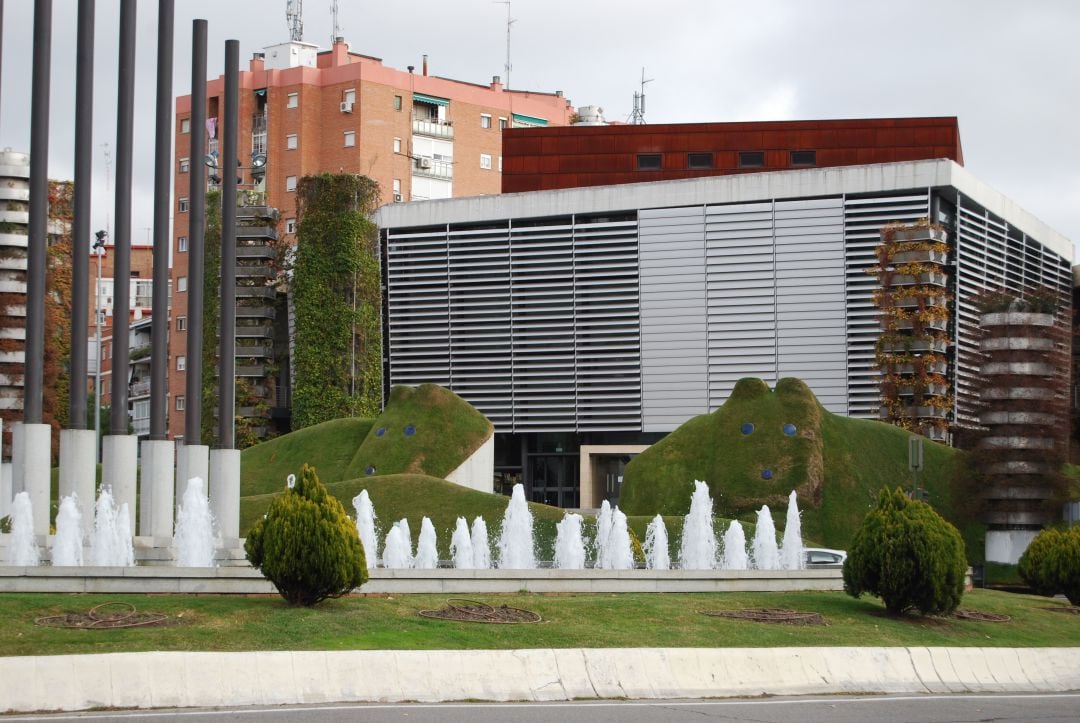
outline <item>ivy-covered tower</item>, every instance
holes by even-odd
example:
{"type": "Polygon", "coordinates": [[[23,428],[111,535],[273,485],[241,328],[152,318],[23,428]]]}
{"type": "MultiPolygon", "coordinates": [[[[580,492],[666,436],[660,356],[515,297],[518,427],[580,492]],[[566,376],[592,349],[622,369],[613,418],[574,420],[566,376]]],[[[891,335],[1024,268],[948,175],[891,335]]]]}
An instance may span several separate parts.
{"type": "Polygon", "coordinates": [[[877,250],[878,264],[870,270],[877,275],[879,284],[873,299],[880,310],[881,333],[876,346],[876,365],[881,374],[880,419],[939,441],[947,441],[953,400],[947,375],[948,327],[949,319],[946,265],[949,250],[944,229],[923,221],[908,225],[889,224],[881,229],[881,242],[877,250]]]}

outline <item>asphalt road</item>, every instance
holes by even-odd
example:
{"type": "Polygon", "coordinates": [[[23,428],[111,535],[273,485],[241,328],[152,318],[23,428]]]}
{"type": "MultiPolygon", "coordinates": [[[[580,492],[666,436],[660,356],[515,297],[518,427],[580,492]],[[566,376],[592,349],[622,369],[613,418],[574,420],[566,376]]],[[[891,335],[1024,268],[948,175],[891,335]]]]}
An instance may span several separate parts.
{"type": "Polygon", "coordinates": [[[504,723],[508,721],[526,723],[554,721],[561,723],[674,723],[710,721],[753,721],[757,723],[900,723],[965,723],[975,721],[1038,721],[1042,723],[1076,723],[1080,718],[1080,692],[1071,694],[841,697],[805,698],[766,698],[747,700],[697,701],[594,701],[573,703],[356,705],[299,706],[208,710],[165,710],[149,712],[96,712],[73,714],[0,717],[1,721],[87,721],[158,722],[171,719],[192,723],[217,723],[221,721],[312,721],[323,723],[362,721],[366,723],[504,723]]]}

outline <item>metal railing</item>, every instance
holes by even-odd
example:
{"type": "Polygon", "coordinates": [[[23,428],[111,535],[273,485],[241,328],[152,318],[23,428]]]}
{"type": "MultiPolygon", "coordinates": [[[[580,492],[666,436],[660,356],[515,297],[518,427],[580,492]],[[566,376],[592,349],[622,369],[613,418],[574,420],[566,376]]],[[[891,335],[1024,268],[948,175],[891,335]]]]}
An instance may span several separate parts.
{"type": "Polygon", "coordinates": [[[453,138],[454,134],[453,127],[449,121],[429,120],[413,119],[413,132],[417,134],[440,138],[453,138]]]}

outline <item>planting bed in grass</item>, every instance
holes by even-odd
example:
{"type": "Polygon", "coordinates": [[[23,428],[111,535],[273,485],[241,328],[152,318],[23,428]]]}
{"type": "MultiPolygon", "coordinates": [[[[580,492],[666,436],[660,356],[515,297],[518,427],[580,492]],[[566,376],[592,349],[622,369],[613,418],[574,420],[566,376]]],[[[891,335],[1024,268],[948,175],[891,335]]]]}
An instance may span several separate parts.
{"type": "Polygon", "coordinates": [[[107,595],[7,594],[0,596],[0,656],[16,656],[163,650],[208,651],[384,649],[493,649],[594,647],[932,646],[973,646],[1018,647],[1080,646],[1080,616],[1063,615],[1048,609],[1062,604],[1061,600],[978,590],[966,595],[962,607],[1011,617],[1011,623],[1001,623],[909,616],[896,619],[886,616],[880,601],[870,598],[854,599],[841,593],[773,593],[472,596],[482,604],[526,609],[538,613],[544,622],[527,625],[487,625],[423,618],[417,613],[446,606],[446,596],[351,597],[328,601],[312,609],[293,609],[276,596],[251,597],[107,595]],[[46,628],[34,624],[38,617],[84,612],[99,603],[126,601],[142,612],[165,614],[169,621],[166,626],[112,630],[81,630],[46,628]],[[702,615],[701,610],[783,608],[821,614],[829,625],[759,625],[702,615]]]}

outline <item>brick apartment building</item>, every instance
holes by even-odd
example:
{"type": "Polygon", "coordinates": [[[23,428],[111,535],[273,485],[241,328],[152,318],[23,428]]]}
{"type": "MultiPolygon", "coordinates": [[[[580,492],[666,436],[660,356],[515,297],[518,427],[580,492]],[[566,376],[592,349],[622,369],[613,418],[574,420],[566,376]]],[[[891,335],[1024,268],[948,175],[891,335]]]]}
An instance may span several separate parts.
{"type": "MultiPolygon", "coordinates": [[[[365,174],[380,183],[382,203],[501,193],[502,129],[569,124],[574,109],[560,91],[543,93],[505,89],[497,76],[488,84],[475,84],[430,75],[426,56],[419,67],[400,70],[384,66],[380,59],[351,52],[340,37],[329,51],[308,43],[289,42],[267,48],[250,59],[248,70],[240,72],[239,142],[241,189],[258,193],[258,205],[280,210],[279,233],[295,244],[295,185],[302,176],[325,172],[365,174]],[[248,167],[254,154],[266,155],[265,176],[257,187],[248,167]]],[[[185,373],[177,368],[177,357],[186,355],[187,258],[189,165],[204,160],[189,158],[190,132],[208,132],[208,151],[218,150],[217,127],[224,110],[224,78],[208,82],[207,130],[190,128],[190,96],[177,97],[175,128],[175,212],[172,281],[173,295],[169,345],[169,431],[174,438],[182,435],[183,415],[173,411],[184,404],[185,373]]]]}

